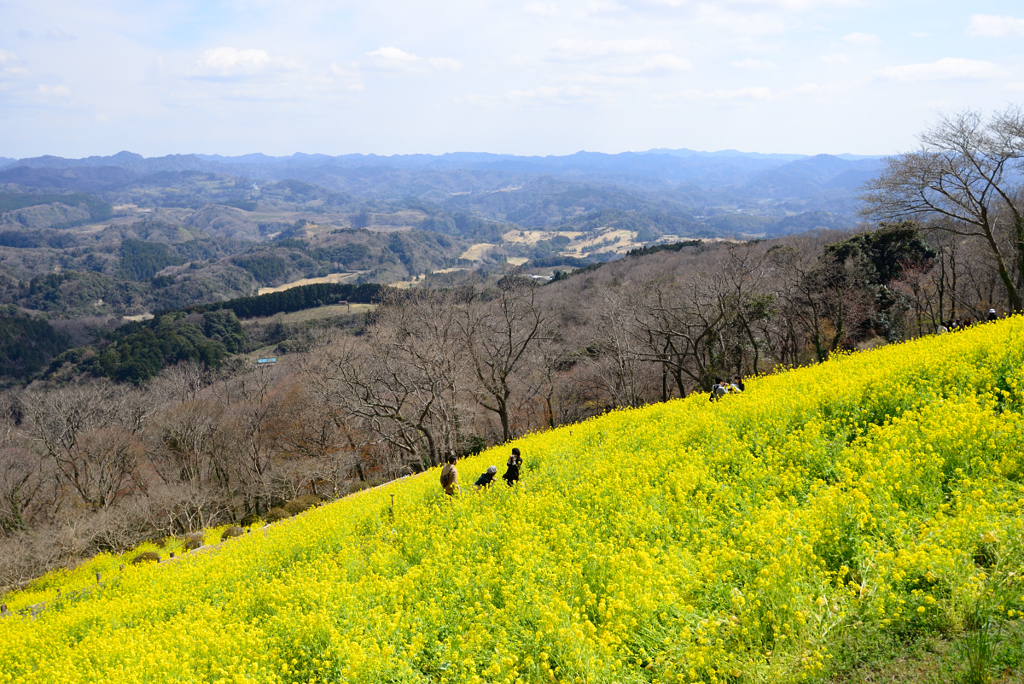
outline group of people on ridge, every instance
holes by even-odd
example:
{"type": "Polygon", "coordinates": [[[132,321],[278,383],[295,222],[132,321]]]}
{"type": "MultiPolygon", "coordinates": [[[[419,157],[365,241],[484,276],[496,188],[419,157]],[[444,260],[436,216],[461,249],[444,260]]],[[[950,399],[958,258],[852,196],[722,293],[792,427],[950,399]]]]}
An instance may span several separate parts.
{"type": "Polygon", "coordinates": [[[719,377],[715,377],[715,382],[711,388],[710,401],[717,401],[723,396],[727,394],[734,394],[743,392],[745,388],[742,378],[737,374],[731,384],[719,377]]]}
{"type": "MultiPolygon", "coordinates": [[[[966,317],[962,319],[955,318],[945,322],[940,322],[935,332],[940,335],[949,332],[953,332],[971,327],[976,323],[971,317],[966,317]]],[[[999,316],[995,308],[990,308],[985,318],[985,322],[993,322],[998,320],[999,316]]]]}
{"type": "MultiPolygon", "coordinates": [[[[446,465],[441,469],[440,484],[447,495],[453,496],[460,491],[458,480],[458,471],[456,465],[459,457],[452,455],[447,458],[446,465]]],[[[513,448],[507,462],[507,468],[502,477],[510,487],[519,480],[521,467],[523,462],[519,448],[513,448]]],[[[474,486],[477,490],[489,486],[493,481],[497,473],[497,466],[492,465],[475,481],[474,486]]]]}

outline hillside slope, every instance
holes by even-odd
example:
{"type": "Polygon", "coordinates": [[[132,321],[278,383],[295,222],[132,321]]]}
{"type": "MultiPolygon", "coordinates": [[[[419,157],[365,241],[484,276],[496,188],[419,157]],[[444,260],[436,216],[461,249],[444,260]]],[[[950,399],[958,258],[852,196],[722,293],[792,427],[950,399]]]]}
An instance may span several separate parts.
{"type": "Polygon", "coordinates": [[[614,414],[517,441],[526,461],[522,482],[477,493],[465,485],[488,465],[503,463],[507,446],[462,462],[463,495],[451,501],[439,493],[437,470],[354,496],[192,559],[127,570],[88,596],[59,601],[35,618],[0,619],[0,670],[12,682],[323,681],[395,681],[782,682],[827,680],[849,636],[914,638],[940,631],[950,633],[1020,616],[1022,589],[1018,575],[1024,500],[1024,317],[841,358],[821,365],[750,381],[746,392],[709,404],[706,395],[614,414]]]}

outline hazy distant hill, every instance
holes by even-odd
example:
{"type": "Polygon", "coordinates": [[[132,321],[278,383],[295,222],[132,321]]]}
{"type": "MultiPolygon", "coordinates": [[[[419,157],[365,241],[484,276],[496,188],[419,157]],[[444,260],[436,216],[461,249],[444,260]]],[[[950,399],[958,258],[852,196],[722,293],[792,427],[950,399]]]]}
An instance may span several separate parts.
{"type": "Polygon", "coordinates": [[[824,187],[847,187],[854,190],[880,170],[882,161],[875,159],[867,159],[851,161],[828,155],[818,155],[793,161],[756,175],[746,185],[747,189],[755,190],[760,189],[775,193],[806,195],[824,187]]]}
{"type": "Polygon", "coordinates": [[[64,270],[87,274],[88,279],[62,282],[60,313],[140,312],[155,306],[180,305],[248,294],[258,286],[348,271],[369,282],[391,282],[439,268],[495,266],[505,258],[540,260],[609,260],[637,247],[700,236],[748,238],[856,226],[859,187],[876,173],[882,161],[876,157],[744,153],[730,150],[709,153],[682,149],[609,154],[590,152],[544,157],[461,152],[439,155],[293,155],[279,158],[257,153],[233,157],[191,154],[148,158],[129,152],[73,160],[50,156],[2,162],[0,182],[0,289],[9,280],[9,302],[24,305],[19,283],[64,270]],[[166,255],[157,248],[136,249],[145,269],[126,264],[122,245],[129,240],[170,245],[166,255]],[[251,249],[284,249],[292,250],[243,259],[253,273],[237,261],[251,249]],[[148,278],[126,278],[125,274],[145,272],[148,278]]]}
{"type": "Polygon", "coordinates": [[[171,155],[149,159],[126,151],[111,156],[70,159],[49,156],[18,160],[7,165],[0,181],[38,187],[66,187],[85,190],[76,181],[96,187],[97,181],[112,184],[118,175],[112,172],[83,172],[87,168],[116,168],[138,177],[168,171],[200,171],[267,180],[296,178],[342,190],[380,197],[450,193],[491,191],[506,183],[539,175],[552,175],[580,179],[602,179],[656,187],[662,184],[691,183],[702,187],[765,186],[784,191],[799,190],[810,176],[817,187],[848,171],[861,171],[877,162],[877,158],[821,155],[807,158],[799,155],[742,153],[734,151],[707,153],[684,150],[655,150],[614,154],[583,152],[561,156],[519,156],[482,153],[452,153],[440,155],[344,155],[338,156],[298,154],[283,158],[257,154],[229,157],[217,155],[171,155]],[[76,169],[70,174],[44,173],[40,169],[76,169]],[[772,170],[783,171],[778,177],[764,177],[772,170]]]}

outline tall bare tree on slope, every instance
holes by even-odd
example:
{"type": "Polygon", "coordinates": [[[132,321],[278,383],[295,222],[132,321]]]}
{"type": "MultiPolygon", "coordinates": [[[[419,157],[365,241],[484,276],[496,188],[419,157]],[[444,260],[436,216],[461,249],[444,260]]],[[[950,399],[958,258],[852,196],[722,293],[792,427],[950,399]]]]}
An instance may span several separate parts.
{"type": "Polygon", "coordinates": [[[983,241],[993,260],[1013,311],[1024,311],[1020,289],[1024,280],[1024,182],[1024,111],[1014,106],[987,119],[979,112],[967,111],[942,119],[932,128],[920,136],[921,148],[915,151],[887,158],[882,173],[864,186],[865,215],[877,220],[917,220],[926,229],[947,231],[954,234],[983,241]]]}

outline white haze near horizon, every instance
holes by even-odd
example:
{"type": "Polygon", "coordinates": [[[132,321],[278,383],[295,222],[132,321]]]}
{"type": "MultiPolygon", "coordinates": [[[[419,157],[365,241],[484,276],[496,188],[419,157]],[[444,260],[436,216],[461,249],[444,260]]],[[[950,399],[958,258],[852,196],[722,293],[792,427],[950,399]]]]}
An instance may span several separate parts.
{"type": "Polygon", "coordinates": [[[966,109],[995,110],[1024,100],[1024,6],[1007,0],[961,3],[919,0],[536,0],[512,2],[464,0],[348,2],[344,1],[189,0],[133,4],[122,0],[0,0],[0,157],[105,155],[126,149],[151,157],[165,154],[426,153],[473,151],[533,155],[566,154],[584,150],[612,153],[655,148],[734,149],[759,152],[884,154],[913,148],[916,136],[942,113],[966,109]]]}

